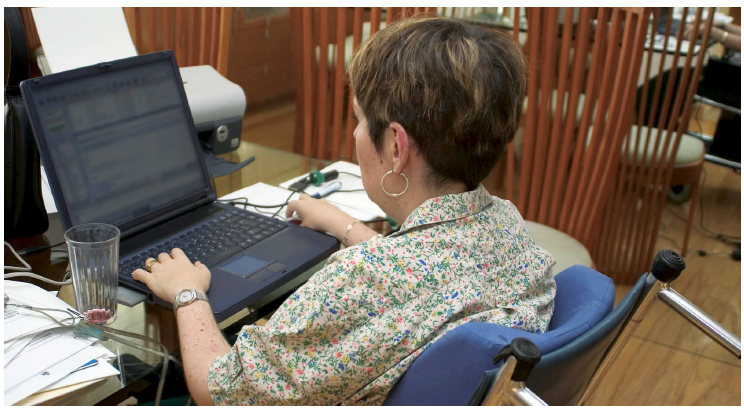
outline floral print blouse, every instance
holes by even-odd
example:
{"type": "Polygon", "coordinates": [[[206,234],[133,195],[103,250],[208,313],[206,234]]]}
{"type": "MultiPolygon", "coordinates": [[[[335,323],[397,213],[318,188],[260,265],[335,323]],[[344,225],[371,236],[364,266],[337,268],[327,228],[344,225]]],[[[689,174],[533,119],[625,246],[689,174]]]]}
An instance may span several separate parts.
{"type": "Polygon", "coordinates": [[[411,213],[397,232],[384,238],[375,238],[341,250],[332,255],[325,266],[282,304],[265,326],[245,326],[230,353],[217,358],[208,373],[208,386],[214,403],[220,405],[279,405],[382,404],[393,385],[424,350],[451,329],[468,322],[488,322],[538,333],[546,331],[553,311],[556,288],[552,271],[553,257],[535,244],[515,206],[508,201],[492,197],[482,185],[473,191],[429,199],[411,213]]]}

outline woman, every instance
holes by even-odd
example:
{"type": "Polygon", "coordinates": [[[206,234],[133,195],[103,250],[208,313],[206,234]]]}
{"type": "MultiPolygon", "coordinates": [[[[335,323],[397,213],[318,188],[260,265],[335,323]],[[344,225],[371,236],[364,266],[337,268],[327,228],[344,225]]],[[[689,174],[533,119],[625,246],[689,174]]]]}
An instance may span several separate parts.
{"type": "MultiPolygon", "coordinates": [[[[232,348],[224,341],[204,300],[179,308],[176,313],[187,380],[192,397],[200,404],[380,404],[409,365],[424,349],[455,326],[476,320],[538,332],[546,331],[552,313],[555,287],[551,269],[554,259],[535,245],[514,205],[490,195],[480,183],[489,174],[517,127],[525,89],[525,61],[518,47],[506,36],[458,21],[435,18],[401,21],[377,33],[355,53],[348,70],[354,95],[354,111],[359,123],[354,133],[362,180],[370,198],[402,225],[398,232],[384,238],[325,201],[304,196],[288,205],[287,216],[298,214],[303,226],[331,233],[348,247],[332,255],[325,266],[283,304],[265,326],[245,326],[232,348]]],[[[184,288],[205,292],[209,285],[209,269],[197,262],[193,264],[176,248],[170,255],[161,254],[149,273],[140,269],[133,273],[163,299],[171,300],[184,288]]]]}

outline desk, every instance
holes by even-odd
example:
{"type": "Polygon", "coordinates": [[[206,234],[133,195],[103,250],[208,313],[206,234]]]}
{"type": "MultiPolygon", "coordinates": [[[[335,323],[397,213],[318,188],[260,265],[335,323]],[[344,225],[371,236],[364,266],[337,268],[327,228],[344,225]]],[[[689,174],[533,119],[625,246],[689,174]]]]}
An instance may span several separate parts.
{"type": "MultiPolygon", "coordinates": [[[[255,162],[233,174],[213,180],[218,197],[259,182],[275,185],[302,174],[327,166],[330,162],[304,157],[298,154],[278,150],[243,141],[237,150],[222,157],[229,161],[241,161],[255,155],[255,162]]],[[[107,348],[124,360],[122,365],[117,360],[114,364],[121,372],[120,376],[113,377],[50,402],[56,405],[83,405],[104,404],[115,405],[123,401],[131,394],[142,390],[149,385],[142,378],[146,375],[132,369],[133,357],[155,370],[161,361],[159,357],[113,341],[103,342],[107,348]]],[[[172,311],[158,306],[142,303],[132,308],[118,304],[117,319],[110,327],[148,336],[160,341],[172,352],[176,352],[179,348],[176,326],[172,311]]],[[[256,309],[280,303],[283,295],[305,282],[322,265],[322,263],[286,284],[251,307],[242,311],[220,324],[221,329],[236,329],[246,322],[255,320],[248,314],[256,309]]],[[[50,257],[59,255],[48,250],[26,258],[35,273],[59,281],[67,267],[67,261],[50,262],[50,257]]],[[[17,250],[28,246],[63,242],[63,232],[58,218],[54,213],[50,218],[50,228],[44,235],[8,240],[17,250]]],[[[70,305],[75,306],[72,286],[64,286],[58,295],[70,305]]],[[[35,280],[27,280],[46,289],[54,289],[53,285],[47,285],[35,280]]]]}

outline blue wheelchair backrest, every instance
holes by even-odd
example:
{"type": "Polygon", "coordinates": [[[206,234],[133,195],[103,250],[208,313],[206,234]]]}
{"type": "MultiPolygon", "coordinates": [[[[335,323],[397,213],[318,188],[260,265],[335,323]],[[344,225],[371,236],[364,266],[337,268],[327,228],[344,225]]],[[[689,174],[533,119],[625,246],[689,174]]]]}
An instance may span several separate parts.
{"type": "MultiPolygon", "coordinates": [[[[433,344],[417,358],[391,391],[384,405],[465,405],[483,395],[485,387],[480,383],[484,372],[494,369],[493,359],[501,349],[516,337],[526,337],[536,343],[544,356],[533,372],[538,387],[548,386],[542,380],[556,380],[556,373],[551,379],[539,369],[550,366],[553,360],[548,354],[576,340],[600,322],[610,313],[614,304],[615,292],[611,279],[587,267],[573,266],[555,276],[557,288],[554,313],[547,333],[536,334],[488,323],[469,323],[455,328],[433,344]]],[[[533,379],[532,374],[528,382],[528,387],[533,379]]]]}

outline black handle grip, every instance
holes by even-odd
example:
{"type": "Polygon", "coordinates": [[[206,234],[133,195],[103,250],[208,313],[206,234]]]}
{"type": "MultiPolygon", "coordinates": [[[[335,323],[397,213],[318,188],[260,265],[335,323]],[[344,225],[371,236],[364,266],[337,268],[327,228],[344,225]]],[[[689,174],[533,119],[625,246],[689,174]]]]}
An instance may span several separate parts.
{"type": "Polygon", "coordinates": [[[538,347],[531,341],[525,338],[516,338],[511,341],[510,345],[504,347],[494,359],[494,364],[501,360],[506,358],[511,355],[517,359],[517,363],[512,378],[513,381],[526,381],[531,371],[534,367],[541,359],[541,354],[538,347]]]}
{"type": "Polygon", "coordinates": [[[658,280],[665,283],[670,283],[678,278],[686,266],[682,257],[673,250],[666,249],[658,252],[652,263],[651,272],[654,277],[658,280]]]}

